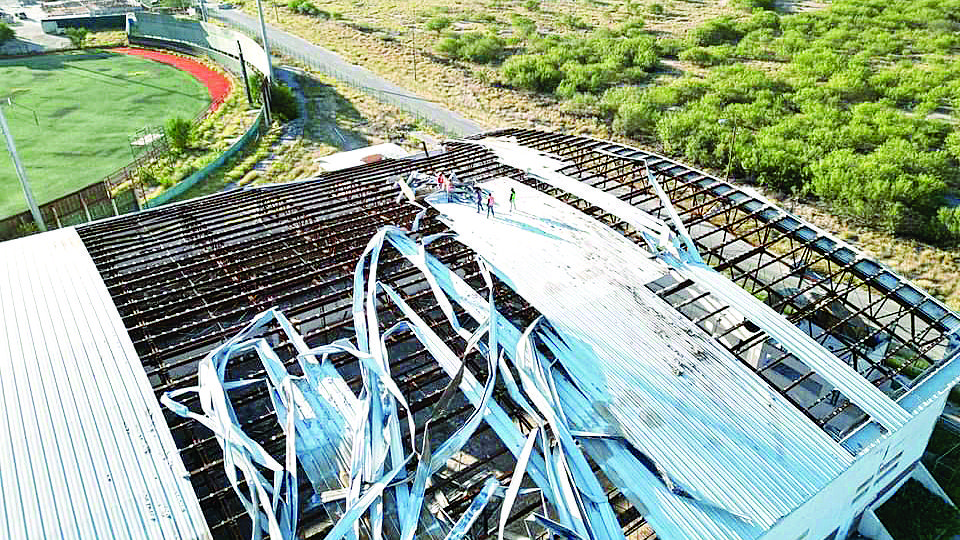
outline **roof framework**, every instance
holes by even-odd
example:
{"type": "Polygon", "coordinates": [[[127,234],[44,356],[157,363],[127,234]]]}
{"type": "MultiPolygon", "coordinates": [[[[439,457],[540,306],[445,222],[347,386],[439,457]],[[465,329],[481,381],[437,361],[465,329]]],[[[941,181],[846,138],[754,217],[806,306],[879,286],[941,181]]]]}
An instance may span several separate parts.
{"type": "MultiPolygon", "coordinates": [[[[231,192],[83,226],[79,231],[118,308],[157,394],[195,384],[197,362],[205,353],[237,332],[251,316],[276,306],[291,319],[310,346],[351,335],[350,308],[353,269],[368,239],[383,225],[410,226],[418,209],[398,202],[394,178],[416,171],[455,171],[461,180],[483,181],[502,176],[525,182],[607,223],[637,242],[643,241],[633,229],[585,201],[523,177],[522,171],[498,163],[492,153],[466,142],[449,144],[447,153],[416,160],[389,161],[328,173],[309,181],[231,192]]],[[[798,324],[815,324],[823,343],[829,343],[873,383],[894,398],[919,379],[918,372],[939,365],[947,357],[948,335],[960,322],[947,308],[853,249],[754,197],[712,177],[653,154],[589,138],[520,130],[506,130],[487,135],[513,136],[522,143],[572,162],[566,173],[658,216],[663,210],[645,177],[648,168],[657,175],[706,261],[798,324]]],[[[249,521],[223,475],[222,452],[210,432],[192,420],[166,416],[214,536],[241,539],[249,534],[249,521]]],[[[767,340],[745,319],[736,330],[754,333],[748,342],[727,348],[838,440],[863,418],[842,395],[812,401],[801,393],[805,385],[816,384],[816,373],[799,371],[787,356],[759,365],[748,353],[767,340]]],[[[481,472],[492,469],[507,480],[514,460],[505,448],[492,443],[431,487],[427,497],[443,494],[451,513],[461,513],[483,486],[481,472]]],[[[397,337],[410,342],[410,354],[392,366],[396,381],[411,403],[420,431],[428,408],[450,380],[408,336],[397,337]]],[[[452,347],[454,341],[422,279],[396,252],[386,250],[381,261],[386,278],[403,285],[404,297],[452,347]]],[[[268,450],[281,455],[284,441],[263,386],[250,386],[234,403],[245,411],[243,429],[268,450]]],[[[649,288],[703,328],[710,328],[710,318],[734,308],[709,301],[691,282],[647,284],[649,288]]],[[[451,238],[432,242],[430,251],[477,288],[483,287],[471,250],[451,238]]],[[[522,299],[498,282],[495,294],[500,311],[522,328],[539,314],[522,299]]],[[[638,513],[614,490],[609,492],[624,528],[648,532],[638,513]]],[[[310,484],[301,481],[302,523],[315,522],[315,534],[323,530],[323,515],[310,509],[310,484]]],[[[333,359],[353,390],[359,388],[359,373],[353,358],[333,359]]],[[[252,359],[234,366],[242,377],[263,377],[262,367],[252,359]]],[[[447,230],[432,210],[420,229],[423,236],[447,230]]],[[[444,423],[450,430],[471,412],[465,402],[448,415],[444,423]]],[[[293,350],[276,335],[276,349],[293,371],[293,350]]],[[[467,356],[468,367],[479,377],[485,376],[486,364],[476,356],[467,356]]],[[[514,416],[523,419],[501,387],[495,397],[514,416]]],[[[540,502],[518,503],[517,519],[540,502]]],[[[492,520],[475,528],[477,538],[496,526],[492,520]]]]}

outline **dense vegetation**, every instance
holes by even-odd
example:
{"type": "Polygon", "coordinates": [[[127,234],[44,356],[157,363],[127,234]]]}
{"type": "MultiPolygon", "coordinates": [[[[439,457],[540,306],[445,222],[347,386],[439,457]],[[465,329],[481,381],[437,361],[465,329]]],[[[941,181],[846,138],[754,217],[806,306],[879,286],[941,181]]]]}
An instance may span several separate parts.
{"type": "Polygon", "coordinates": [[[331,17],[331,13],[325,10],[319,8],[309,0],[290,0],[287,5],[288,9],[295,13],[319,17],[323,19],[328,19],[331,17]]]}
{"type": "Polygon", "coordinates": [[[0,21],[0,44],[8,40],[13,39],[15,35],[15,31],[11,27],[4,23],[0,21]]]}
{"type": "Polygon", "coordinates": [[[876,510],[876,514],[895,540],[948,540],[960,533],[960,512],[938,496],[932,493],[916,480],[910,479],[904,485],[893,497],[876,510]]]}
{"type": "MultiPolygon", "coordinates": [[[[506,42],[506,53],[469,55],[449,42],[478,43],[481,37],[448,34],[440,50],[457,58],[482,62],[500,62],[501,79],[513,87],[553,94],[566,101],[567,111],[601,117],[618,134],[661,146],[665,152],[704,167],[722,170],[784,192],[816,197],[834,205],[839,212],[862,223],[931,242],[953,243],[960,239],[960,212],[944,208],[944,197],[960,185],[956,170],[960,156],[960,134],[951,123],[930,118],[931,112],[950,117],[960,102],[960,0],[836,0],[825,9],[788,15],[771,11],[773,2],[766,0],[737,0],[743,14],[714,19],[678,38],[653,37],[636,18],[614,30],[573,31],[541,38],[520,16],[513,20],[515,38],[506,42]],[[661,58],[676,59],[706,68],[705,74],[675,75],[659,68],[661,58]]],[[[437,23],[437,32],[449,26],[437,23]]]]}
{"type": "Polygon", "coordinates": [[[569,98],[584,92],[594,94],[618,84],[634,84],[647,80],[651,72],[658,64],[656,39],[641,32],[642,23],[636,20],[616,29],[598,29],[587,35],[550,36],[533,42],[526,53],[513,56],[503,64],[503,76],[508,83],[518,87],[545,92],[554,92],[560,96],[569,98]]]}

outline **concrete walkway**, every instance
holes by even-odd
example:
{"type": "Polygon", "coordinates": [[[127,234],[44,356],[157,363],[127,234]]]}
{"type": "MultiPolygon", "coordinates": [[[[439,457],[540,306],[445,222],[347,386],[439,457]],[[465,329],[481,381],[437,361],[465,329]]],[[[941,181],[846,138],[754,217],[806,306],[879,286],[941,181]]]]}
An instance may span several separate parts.
{"type": "MultiPolygon", "coordinates": [[[[321,70],[340,80],[375,96],[382,101],[398,107],[435,125],[455,136],[463,136],[486,131],[483,126],[446,109],[440,104],[418,96],[409,91],[386,80],[366,69],[349,62],[339,55],[286,32],[267,25],[268,39],[272,50],[300,60],[314,68],[321,70]]],[[[255,18],[236,10],[220,10],[207,3],[208,15],[249,34],[259,36],[259,23],[255,18]]]]}

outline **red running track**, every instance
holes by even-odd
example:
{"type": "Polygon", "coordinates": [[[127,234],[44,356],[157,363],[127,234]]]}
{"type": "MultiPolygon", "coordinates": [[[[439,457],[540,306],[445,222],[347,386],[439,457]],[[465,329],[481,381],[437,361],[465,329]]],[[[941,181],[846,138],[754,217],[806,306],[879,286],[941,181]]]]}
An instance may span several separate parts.
{"type": "Polygon", "coordinates": [[[207,87],[211,100],[210,111],[217,109],[229,93],[231,85],[229,79],[220,73],[211,69],[200,62],[184,57],[152,50],[123,47],[109,49],[118,53],[138,56],[170,65],[189,73],[207,87]]]}

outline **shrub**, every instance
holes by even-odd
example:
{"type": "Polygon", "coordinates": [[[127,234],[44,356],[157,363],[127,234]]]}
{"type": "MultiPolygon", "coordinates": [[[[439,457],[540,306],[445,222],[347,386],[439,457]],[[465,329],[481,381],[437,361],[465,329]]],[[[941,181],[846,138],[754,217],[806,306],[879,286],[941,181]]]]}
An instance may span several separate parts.
{"type": "Polygon", "coordinates": [[[775,0],[734,0],[733,4],[738,8],[750,11],[757,9],[766,10],[775,10],[775,0]]]}
{"type": "Polygon", "coordinates": [[[616,64],[609,62],[582,64],[572,61],[560,67],[565,77],[555,90],[557,94],[564,97],[570,97],[579,92],[597,93],[615,83],[620,75],[620,68],[616,64]]]}
{"type": "Polygon", "coordinates": [[[616,132],[629,137],[648,136],[655,133],[656,123],[661,115],[660,111],[648,103],[642,102],[629,102],[619,107],[613,122],[613,128],[616,132]]]}
{"type": "Polygon", "coordinates": [[[503,75],[508,83],[521,88],[543,92],[551,92],[555,90],[562,80],[563,76],[558,67],[543,55],[533,54],[529,55],[518,55],[510,57],[503,65],[503,75]]]}
{"type": "Polygon", "coordinates": [[[746,34],[757,30],[764,29],[775,31],[780,31],[780,17],[776,12],[770,11],[756,11],[749,19],[737,23],[736,27],[739,32],[746,34]]]}
{"type": "Polygon", "coordinates": [[[945,138],[945,147],[948,153],[956,160],[960,161],[960,131],[954,130],[945,138]]]}
{"type": "Polygon", "coordinates": [[[291,120],[299,117],[299,109],[297,101],[291,89],[284,85],[275,82],[271,85],[270,96],[270,105],[272,113],[281,117],[286,120],[291,120]]]}
{"type": "Polygon", "coordinates": [[[683,40],[676,38],[660,38],[657,42],[657,49],[662,56],[669,57],[677,57],[687,46],[683,40]]]}
{"type": "Polygon", "coordinates": [[[707,46],[727,44],[735,44],[743,37],[744,33],[739,30],[734,20],[729,17],[721,17],[709,21],[689,32],[687,36],[687,41],[690,46],[707,46]]]}
{"type": "Polygon", "coordinates": [[[814,192],[819,196],[834,203],[837,208],[853,216],[883,226],[889,230],[903,232],[901,223],[910,211],[925,214],[932,212],[941,202],[947,185],[941,178],[948,161],[938,152],[923,152],[911,143],[902,139],[891,139],[869,154],[858,154],[849,149],[842,149],[831,152],[812,165],[814,192]]]}
{"type": "Polygon", "coordinates": [[[537,28],[535,22],[529,18],[517,15],[511,16],[511,24],[520,36],[526,39],[536,34],[537,28]]]}
{"type": "Polygon", "coordinates": [[[931,240],[941,244],[956,244],[960,239],[960,207],[946,208],[948,207],[940,207],[931,221],[929,235],[928,235],[931,240]]]}
{"type": "Polygon", "coordinates": [[[592,27],[580,17],[576,15],[568,13],[563,13],[560,18],[561,23],[573,30],[586,30],[592,27]]]}
{"type": "Polygon", "coordinates": [[[287,5],[288,9],[295,13],[312,16],[316,16],[323,19],[330,19],[330,13],[319,8],[309,0],[291,0],[287,5]]]}
{"type": "Polygon", "coordinates": [[[643,100],[647,90],[638,86],[619,86],[606,90],[602,95],[598,103],[598,111],[601,116],[609,120],[613,120],[616,116],[621,106],[643,100]]]}
{"type": "Polygon", "coordinates": [[[506,43],[503,39],[491,33],[483,32],[469,32],[461,34],[451,34],[444,38],[437,44],[436,49],[440,52],[458,60],[466,60],[478,63],[492,63],[500,60],[504,56],[506,43]]]}
{"type": "Polygon", "coordinates": [[[740,40],[735,49],[736,55],[747,59],[766,60],[776,60],[780,59],[777,51],[775,47],[776,41],[775,31],[768,28],[761,28],[748,33],[740,40]]]}
{"type": "Polygon", "coordinates": [[[437,15],[428,20],[425,26],[427,30],[434,31],[439,33],[444,30],[451,26],[453,22],[451,18],[443,15],[437,15]]]}
{"type": "Polygon", "coordinates": [[[707,66],[718,65],[724,63],[729,59],[732,52],[729,48],[713,47],[693,47],[680,53],[679,59],[683,61],[687,61],[699,66],[707,66]]]}
{"type": "Polygon", "coordinates": [[[189,144],[191,136],[192,126],[190,121],[181,117],[169,118],[164,127],[164,131],[169,145],[175,149],[181,151],[187,148],[189,144]]]}
{"type": "Polygon", "coordinates": [[[525,8],[530,11],[540,11],[540,0],[527,0],[523,3],[525,8]]]}
{"type": "Polygon", "coordinates": [[[545,92],[554,92],[566,98],[582,92],[599,93],[611,86],[624,83],[635,83],[646,79],[659,62],[659,55],[655,39],[647,35],[624,34],[621,30],[598,30],[585,37],[556,37],[544,38],[531,45],[529,54],[511,57],[503,64],[503,74],[506,82],[515,86],[545,92]]]}
{"type": "Polygon", "coordinates": [[[786,192],[794,192],[803,191],[810,179],[809,161],[817,157],[816,148],[809,145],[802,139],[784,137],[780,131],[774,128],[761,130],[756,136],[751,137],[751,133],[744,129],[739,130],[733,151],[736,157],[734,161],[744,172],[748,172],[755,182],[786,192]]]}
{"type": "Polygon", "coordinates": [[[15,31],[5,23],[0,22],[0,43],[13,39],[15,35],[15,31]]]}
{"type": "Polygon", "coordinates": [[[71,44],[74,48],[82,48],[85,41],[88,33],[87,29],[83,28],[66,28],[65,33],[70,40],[71,44]]]}
{"type": "Polygon", "coordinates": [[[837,52],[823,48],[813,48],[796,53],[792,58],[791,68],[794,74],[810,77],[818,81],[825,81],[838,72],[847,67],[847,57],[837,52]]]}
{"type": "Polygon", "coordinates": [[[665,14],[665,9],[663,5],[659,3],[653,3],[648,6],[648,11],[652,14],[660,16],[665,14]]]}

